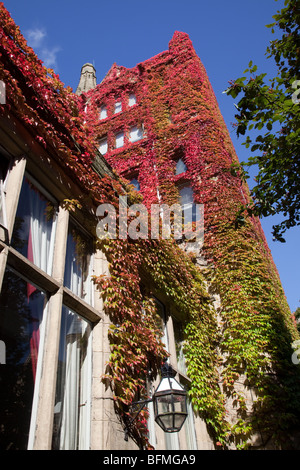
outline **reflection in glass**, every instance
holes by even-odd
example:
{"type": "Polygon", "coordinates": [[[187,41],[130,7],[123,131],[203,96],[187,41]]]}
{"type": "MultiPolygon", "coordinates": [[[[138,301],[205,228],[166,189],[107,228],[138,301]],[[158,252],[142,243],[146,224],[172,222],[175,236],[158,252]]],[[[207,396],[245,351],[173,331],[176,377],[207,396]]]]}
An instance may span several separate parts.
{"type": "Polygon", "coordinates": [[[67,450],[88,449],[89,445],[89,432],[90,418],[89,413],[90,407],[90,390],[91,378],[90,374],[91,360],[90,337],[91,330],[90,324],[75,313],[63,306],[62,316],[58,368],[56,394],[54,413],[53,450],[67,450]]]}
{"type": "Polygon", "coordinates": [[[64,284],[67,287],[75,294],[86,301],[87,303],[92,304],[92,285],[90,269],[91,265],[92,247],[92,241],[81,232],[72,221],[69,225],[69,229],[67,243],[66,261],[65,265],[64,284]]]}
{"type": "Polygon", "coordinates": [[[4,277],[0,301],[0,337],[6,347],[6,364],[1,365],[0,384],[0,414],[1,418],[0,435],[0,450],[27,450],[32,412],[34,389],[38,386],[39,356],[42,346],[41,342],[43,314],[46,301],[45,295],[35,287],[19,277],[13,272],[7,269],[4,277]]]}

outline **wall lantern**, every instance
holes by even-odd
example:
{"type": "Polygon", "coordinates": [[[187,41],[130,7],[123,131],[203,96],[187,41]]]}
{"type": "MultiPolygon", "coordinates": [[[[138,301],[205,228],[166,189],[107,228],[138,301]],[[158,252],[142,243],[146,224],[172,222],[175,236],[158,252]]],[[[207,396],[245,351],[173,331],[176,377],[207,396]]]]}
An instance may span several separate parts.
{"type": "Polygon", "coordinates": [[[128,432],[131,425],[145,405],[150,402],[153,402],[155,419],[156,423],[167,433],[179,432],[181,429],[187,417],[187,392],[175,378],[176,371],[165,361],[161,369],[161,380],[151,399],[139,401],[132,403],[132,407],[139,407],[137,412],[125,429],[125,439],[128,440],[128,432]]]}

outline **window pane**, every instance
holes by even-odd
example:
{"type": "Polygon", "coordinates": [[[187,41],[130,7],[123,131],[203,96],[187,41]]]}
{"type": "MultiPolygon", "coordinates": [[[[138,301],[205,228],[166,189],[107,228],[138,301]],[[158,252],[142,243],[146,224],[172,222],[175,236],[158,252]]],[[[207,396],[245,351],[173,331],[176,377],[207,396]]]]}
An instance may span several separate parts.
{"type": "Polygon", "coordinates": [[[129,138],[130,142],[135,142],[142,139],[143,137],[143,131],[141,127],[140,127],[135,126],[130,129],[130,133],[129,138]]]}
{"type": "Polygon", "coordinates": [[[122,105],[121,101],[117,101],[115,104],[115,111],[114,109],[115,114],[121,112],[122,110],[122,105]]]}
{"type": "Polygon", "coordinates": [[[4,156],[0,154],[0,224],[4,226],[6,226],[6,218],[5,201],[4,184],[8,169],[8,161],[4,156]]]}
{"type": "Polygon", "coordinates": [[[116,148],[119,148],[123,146],[124,144],[124,132],[119,132],[121,133],[116,134],[116,148]]]}
{"type": "Polygon", "coordinates": [[[130,94],[129,96],[128,103],[129,106],[134,106],[132,105],[136,104],[136,98],[134,94],[130,94]]]}
{"type": "Polygon", "coordinates": [[[0,300],[0,338],[4,342],[6,351],[6,363],[1,365],[0,384],[0,414],[1,418],[0,435],[0,450],[26,450],[27,448],[32,410],[34,390],[38,385],[38,372],[39,368],[38,361],[39,354],[42,349],[41,343],[43,314],[46,301],[45,295],[36,288],[17,276],[14,272],[7,269],[4,277],[0,300]]]}
{"type": "Polygon", "coordinates": [[[188,204],[193,203],[193,191],[191,187],[189,186],[185,186],[180,189],[180,201],[181,205],[185,205],[188,204]]]}
{"type": "Polygon", "coordinates": [[[140,185],[137,179],[135,178],[131,180],[130,183],[130,184],[134,186],[137,191],[141,190],[140,189],[140,185]]]}
{"type": "Polygon", "coordinates": [[[169,351],[168,337],[167,333],[166,320],[165,308],[163,304],[156,299],[154,299],[155,301],[156,310],[157,314],[157,319],[158,323],[157,325],[159,329],[163,332],[162,341],[162,342],[165,346],[166,350],[169,351]]]}
{"type": "Polygon", "coordinates": [[[99,150],[102,155],[105,155],[103,154],[107,153],[108,149],[108,143],[106,138],[104,139],[102,139],[99,143],[99,150]]]}
{"type": "Polygon", "coordinates": [[[101,106],[100,111],[100,118],[101,120],[106,118],[107,116],[107,110],[105,106],[101,106]]]}
{"type": "Polygon", "coordinates": [[[199,209],[195,203],[194,205],[193,198],[193,191],[191,187],[189,186],[184,186],[179,190],[180,198],[180,203],[181,205],[183,210],[184,222],[186,224],[200,220],[200,214],[199,209]]]}
{"type": "Polygon", "coordinates": [[[6,218],[5,203],[5,199],[3,183],[2,179],[0,177],[0,224],[4,226],[6,226],[6,218]]]}
{"type": "Polygon", "coordinates": [[[15,249],[26,257],[37,266],[49,274],[52,272],[52,265],[54,244],[55,226],[55,214],[53,205],[26,177],[23,182],[15,221],[12,241],[12,245],[15,249]]]}
{"type": "Polygon", "coordinates": [[[184,333],[183,328],[181,323],[179,322],[174,318],[173,317],[174,332],[175,346],[176,350],[177,366],[180,373],[187,374],[185,359],[183,351],[184,343],[184,333]]]}
{"type": "Polygon", "coordinates": [[[91,367],[91,350],[90,346],[91,334],[90,324],[78,315],[65,307],[63,306],[61,326],[59,355],[56,394],[54,413],[53,442],[51,447],[55,450],[87,450],[89,446],[90,405],[91,367]]]}
{"type": "Polygon", "coordinates": [[[176,163],[176,175],[182,174],[182,173],[186,172],[187,168],[183,160],[181,159],[179,159],[176,163]]]}
{"type": "Polygon", "coordinates": [[[81,231],[74,223],[70,222],[69,227],[67,243],[66,260],[65,266],[64,283],[72,292],[90,304],[93,302],[92,295],[92,286],[91,273],[92,241],[81,232],[81,231]]]}

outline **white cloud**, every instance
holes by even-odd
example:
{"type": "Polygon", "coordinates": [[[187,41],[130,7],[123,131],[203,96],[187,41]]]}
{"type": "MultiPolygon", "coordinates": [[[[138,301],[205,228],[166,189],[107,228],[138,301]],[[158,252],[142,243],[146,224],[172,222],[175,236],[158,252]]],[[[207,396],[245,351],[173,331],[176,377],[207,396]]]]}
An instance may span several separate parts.
{"type": "Polygon", "coordinates": [[[60,48],[56,47],[55,47],[51,49],[45,48],[41,50],[40,58],[44,63],[44,65],[48,68],[57,69],[57,54],[60,50],[60,48]]]}
{"type": "Polygon", "coordinates": [[[44,28],[32,28],[34,29],[27,30],[25,34],[29,46],[32,47],[47,68],[58,69],[57,59],[57,55],[60,49],[59,47],[48,47],[46,40],[47,34],[44,28]]]}
{"type": "Polygon", "coordinates": [[[34,29],[31,29],[26,32],[25,35],[27,38],[28,45],[34,49],[37,48],[41,47],[45,37],[46,37],[46,33],[44,29],[38,28],[34,29]]]}

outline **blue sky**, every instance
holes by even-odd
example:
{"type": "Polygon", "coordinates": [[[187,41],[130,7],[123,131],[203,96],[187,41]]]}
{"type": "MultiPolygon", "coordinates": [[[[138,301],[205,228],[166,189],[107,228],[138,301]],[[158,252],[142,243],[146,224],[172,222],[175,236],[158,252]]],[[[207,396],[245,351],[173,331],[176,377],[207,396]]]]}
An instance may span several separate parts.
{"type": "MultiPolygon", "coordinates": [[[[230,80],[240,77],[251,59],[258,67],[258,72],[266,72],[272,76],[275,72],[273,61],[265,57],[266,48],[273,35],[265,25],[272,22],[272,15],[283,7],[285,0],[184,0],[153,0],[149,3],[135,0],[82,0],[5,0],[4,4],[28,41],[42,60],[57,73],[65,84],[76,90],[82,65],[87,62],[93,63],[96,69],[98,83],[102,80],[114,62],[129,68],[167,49],[170,40],[176,30],[188,33],[196,51],[206,69],[227,126],[240,161],[246,161],[251,152],[242,146],[242,140],[236,138],[232,125],[235,113],[234,100],[222,93],[227,87],[230,80]]],[[[272,226],[279,218],[266,218],[261,221],[292,312],[300,305],[300,227],[292,229],[286,234],[286,243],[273,242],[271,232],[272,226]]]]}

